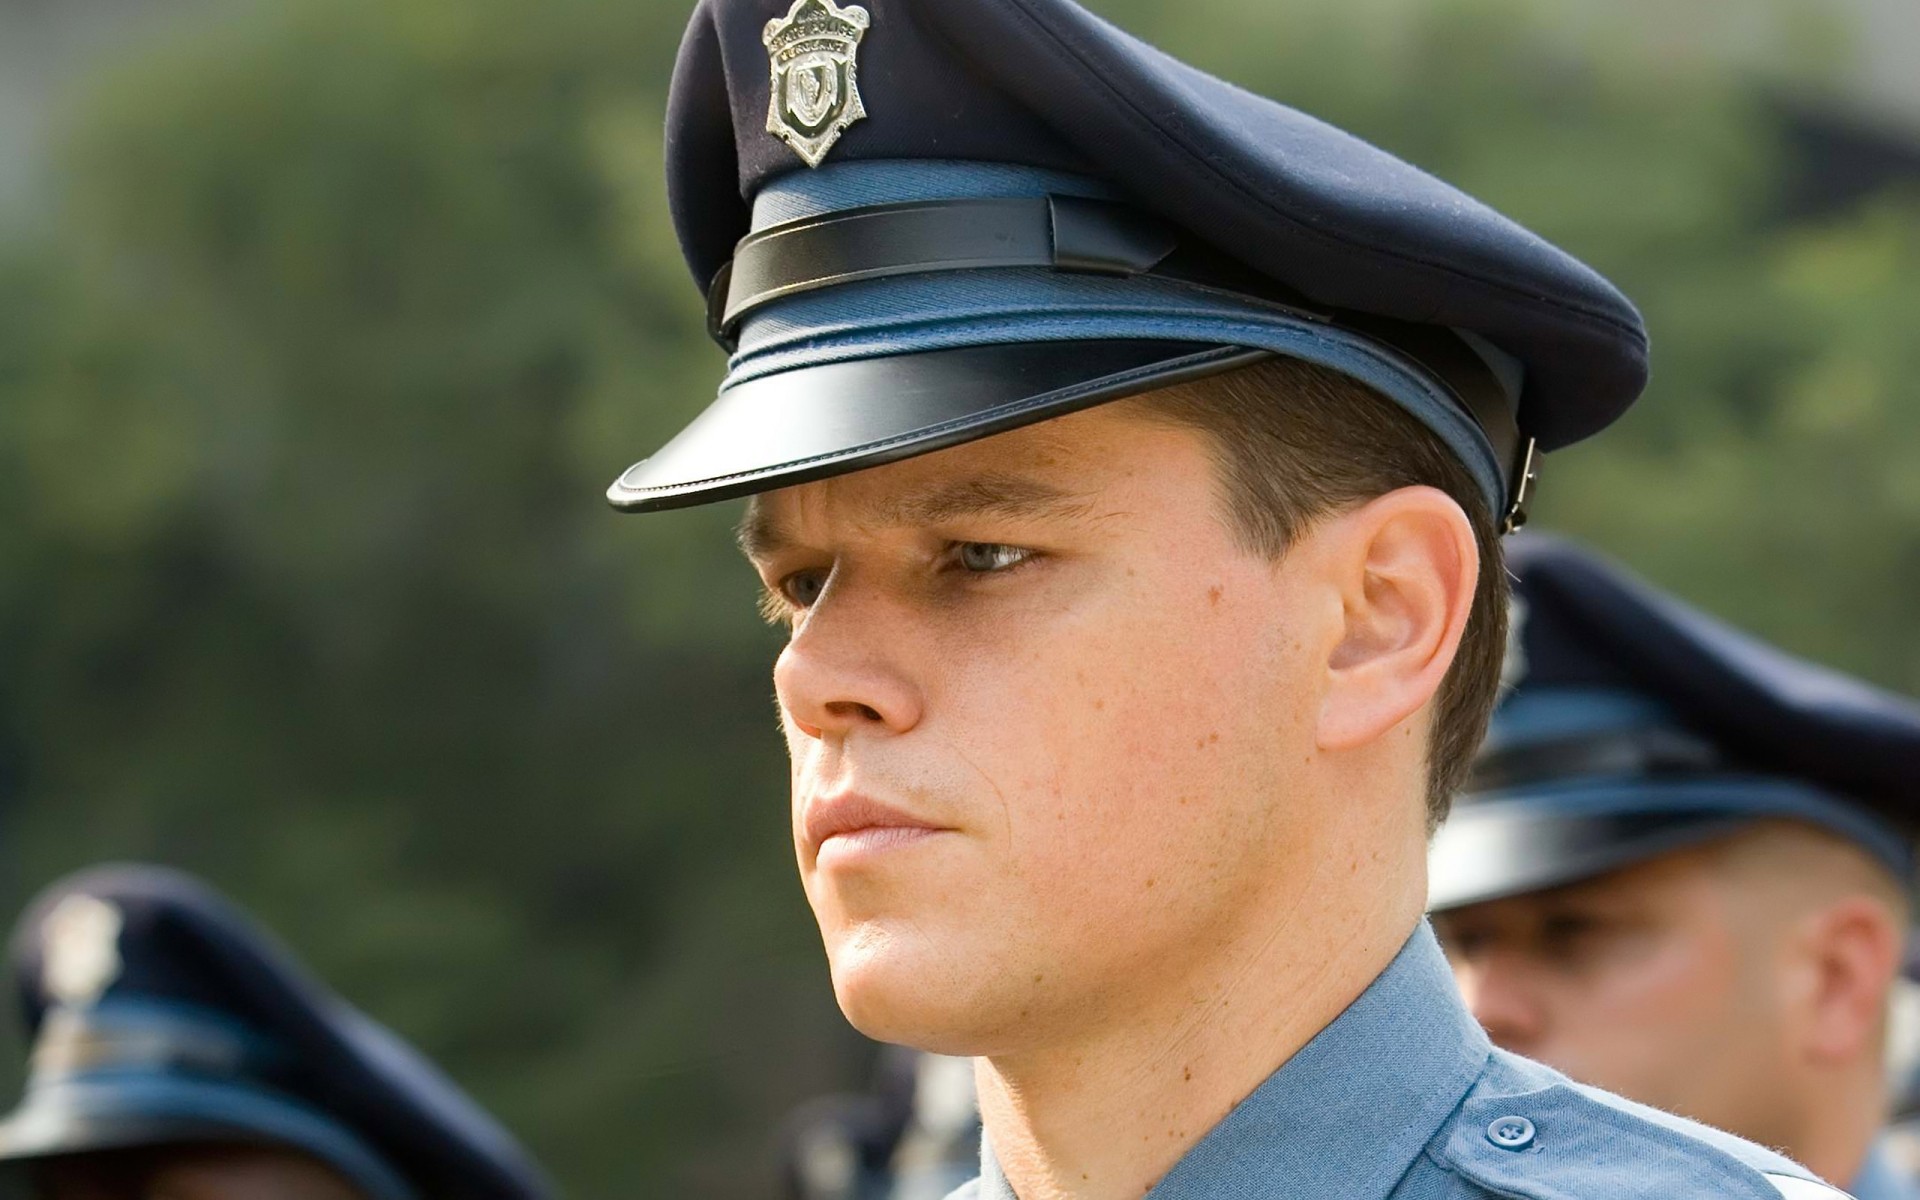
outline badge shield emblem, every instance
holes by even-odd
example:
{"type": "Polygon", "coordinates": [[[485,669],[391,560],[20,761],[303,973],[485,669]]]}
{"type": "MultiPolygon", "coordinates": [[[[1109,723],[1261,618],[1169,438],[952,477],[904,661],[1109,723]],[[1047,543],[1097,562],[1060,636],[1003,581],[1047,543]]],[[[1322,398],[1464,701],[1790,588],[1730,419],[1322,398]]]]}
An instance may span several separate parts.
{"type": "Polygon", "coordinates": [[[75,894],[63,898],[46,917],[42,930],[44,951],[43,982],[47,994],[67,1007],[84,1008],[95,1004],[124,970],[118,943],[125,920],[118,906],[89,895],[75,894]]]}
{"type": "Polygon", "coordinates": [[[868,11],[859,5],[838,6],[831,0],[796,0],[786,17],[769,21],[762,36],[771,58],[771,93],[767,130],[788,144],[810,168],[819,166],[845,129],[867,115],[857,85],[857,52],[871,21],[868,11]]]}

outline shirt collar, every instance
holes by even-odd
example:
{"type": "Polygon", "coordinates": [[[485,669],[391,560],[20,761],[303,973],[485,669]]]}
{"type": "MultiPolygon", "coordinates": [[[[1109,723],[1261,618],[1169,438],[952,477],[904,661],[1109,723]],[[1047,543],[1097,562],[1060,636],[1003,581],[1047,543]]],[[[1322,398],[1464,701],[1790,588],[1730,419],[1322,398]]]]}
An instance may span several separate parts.
{"type": "MultiPolygon", "coordinates": [[[[1311,1195],[1318,1200],[1386,1197],[1481,1074],[1492,1047],[1461,1001],[1449,968],[1429,926],[1423,920],[1395,958],[1356,1001],[1270,1077],[1193,1148],[1152,1191],[1148,1200],[1185,1200],[1229,1194],[1311,1195]]],[[[980,1200],[1018,1200],[983,1138],[980,1200]]]]}

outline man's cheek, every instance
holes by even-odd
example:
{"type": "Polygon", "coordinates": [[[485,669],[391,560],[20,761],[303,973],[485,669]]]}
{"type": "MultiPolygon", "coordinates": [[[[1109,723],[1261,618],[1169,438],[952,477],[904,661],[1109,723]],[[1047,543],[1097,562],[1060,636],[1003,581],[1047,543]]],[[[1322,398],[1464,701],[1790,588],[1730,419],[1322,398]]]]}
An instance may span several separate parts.
{"type": "Polygon", "coordinates": [[[1071,756],[1058,756],[1044,768],[1022,778],[1010,813],[1011,853],[1015,870],[1029,878],[1036,892],[1068,898],[1111,887],[1129,887],[1132,876],[1150,877],[1166,851],[1180,840],[1169,809],[1185,815],[1193,798],[1173,791],[1178,781],[1168,778],[1165,749],[1141,746],[1134,739],[1086,737],[1073,744],[1071,756]]]}

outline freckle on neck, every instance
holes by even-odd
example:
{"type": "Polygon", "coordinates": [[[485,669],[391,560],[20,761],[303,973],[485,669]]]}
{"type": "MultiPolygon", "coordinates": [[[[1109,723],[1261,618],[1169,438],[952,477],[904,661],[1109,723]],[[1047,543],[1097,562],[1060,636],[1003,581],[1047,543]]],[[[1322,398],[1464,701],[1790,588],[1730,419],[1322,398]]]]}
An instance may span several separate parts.
{"type": "Polygon", "coordinates": [[[1216,607],[1220,605],[1224,596],[1224,586],[1217,584],[1209,587],[1208,592],[1208,596],[1210,604],[1216,607]]]}

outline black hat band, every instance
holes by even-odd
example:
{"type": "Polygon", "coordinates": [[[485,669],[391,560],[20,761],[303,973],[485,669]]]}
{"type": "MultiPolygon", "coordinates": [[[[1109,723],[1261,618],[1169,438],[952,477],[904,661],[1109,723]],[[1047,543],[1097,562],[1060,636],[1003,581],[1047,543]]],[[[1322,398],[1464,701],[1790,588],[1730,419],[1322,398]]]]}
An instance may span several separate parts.
{"type": "Polygon", "coordinates": [[[906,275],[1005,268],[1037,268],[1118,278],[1150,277],[1232,297],[1309,322],[1341,328],[1385,345],[1430,373],[1483,432],[1507,474],[1502,529],[1509,533],[1524,524],[1538,465],[1534,445],[1517,427],[1514,401],[1485,360],[1458,336],[1445,329],[1332,310],[1312,303],[1282,285],[1182,235],[1172,224],[1123,204],[1074,196],[931,200],[863,207],[782,223],[749,235],[737,244],[735,256],[717,273],[709,290],[708,331],[724,348],[734,349],[741,320],[776,301],[844,284],[906,275]]]}

